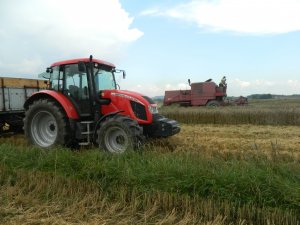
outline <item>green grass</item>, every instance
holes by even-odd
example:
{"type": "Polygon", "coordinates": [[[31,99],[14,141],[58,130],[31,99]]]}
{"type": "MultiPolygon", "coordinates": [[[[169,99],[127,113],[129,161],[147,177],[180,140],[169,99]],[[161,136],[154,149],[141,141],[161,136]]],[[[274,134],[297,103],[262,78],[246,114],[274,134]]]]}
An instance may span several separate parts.
{"type": "Polygon", "coordinates": [[[251,225],[264,224],[299,224],[299,219],[293,211],[287,210],[264,208],[259,208],[252,205],[239,205],[226,201],[219,201],[212,199],[203,199],[196,196],[191,197],[187,195],[173,194],[159,191],[147,192],[141,192],[136,189],[130,190],[125,185],[116,188],[110,187],[116,191],[114,195],[108,193],[102,190],[100,185],[94,182],[56,175],[48,172],[31,171],[18,169],[16,170],[0,167],[0,224],[80,224],[84,223],[91,224],[183,224],[190,225],[192,224],[203,225],[247,224],[251,225]]]}
{"type": "Polygon", "coordinates": [[[84,152],[75,152],[65,149],[55,149],[48,151],[32,148],[25,149],[4,143],[0,148],[0,165],[13,170],[23,169],[33,171],[50,172],[60,176],[95,182],[99,184],[104,191],[113,193],[120,187],[125,185],[130,190],[136,189],[142,192],[160,191],[177,194],[185,194],[192,197],[196,196],[209,199],[224,200],[240,204],[250,204],[259,207],[267,207],[300,210],[300,164],[291,158],[286,158],[274,161],[268,160],[263,156],[252,155],[245,160],[239,160],[233,156],[225,158],[217,155],[209,160],[201,156],[201,154],[173,153],[158,154],[153,151],[141,153],[133,152],[121,155],[112,155],[95,150],[84,152]]]}

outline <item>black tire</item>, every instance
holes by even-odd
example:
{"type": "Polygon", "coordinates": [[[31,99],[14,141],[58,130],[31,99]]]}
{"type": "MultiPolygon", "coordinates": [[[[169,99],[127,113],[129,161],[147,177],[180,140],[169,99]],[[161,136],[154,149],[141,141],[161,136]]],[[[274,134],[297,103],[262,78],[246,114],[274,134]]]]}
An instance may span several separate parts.
{"type": "Polygon", "coordinates": [[[211,107],[219,107],[220,106],[220,102],[216,100],[213,100],[209,101],[206,105],[206,106],[211,107]]]}
{"type": "Polygon", "coordinates": [[[125,116],[118,115],[108,118],[100,124],[100,127],[97,133],[98,135],[98,140],[99,148],[102,148],[107,151],[113,153],[122,153],[128,150],[135,150],[140,148],[144,142],[145,138],[143,135],[143,131],[142,127],[138,125],[137,121],[125,116]]]}
{"type": "Polygon", "coordinates": [[[40,147],[48,148],[56,145],[60,145],[69,146],[72,140],[70,136],[70,126],[68,120],[64,111],[61,107],[52,100],[48,99],[40,99],[33,102],[28,108],[25,113],[24,124],[24,131],[26,136],[31,143],[40,147]]]}

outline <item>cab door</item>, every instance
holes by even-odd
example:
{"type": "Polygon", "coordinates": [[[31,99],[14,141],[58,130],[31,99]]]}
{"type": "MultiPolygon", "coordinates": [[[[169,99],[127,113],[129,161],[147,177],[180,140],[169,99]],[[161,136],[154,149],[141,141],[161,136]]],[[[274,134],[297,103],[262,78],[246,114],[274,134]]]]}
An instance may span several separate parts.
{"type": "Polygon", "coordinates": [[[71,64],[67,65],[64,65],[64,79],[63,86],[64,92],[71,100],[77,109],[80,116],[82,117],[91,116],[91,109],[88,82],[87,74],[86,71],[79,71],[78,64],[71,64]]]}

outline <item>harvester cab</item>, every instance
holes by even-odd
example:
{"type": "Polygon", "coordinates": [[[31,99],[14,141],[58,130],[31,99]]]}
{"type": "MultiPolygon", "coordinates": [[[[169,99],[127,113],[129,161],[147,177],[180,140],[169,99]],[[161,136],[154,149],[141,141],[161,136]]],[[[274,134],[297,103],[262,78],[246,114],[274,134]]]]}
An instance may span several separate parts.
{"type": "Polygon", "coordinates": [[[49,89],[40,91],[32,95],[24,104],[25,110],[24,129],[26,135],[32,143],[41,147],[51,147],[57,144],[69,146],[80,145],[87,145],[94,143],[108,151],[119,153],[131,148],[139,148],[147,137],[155,138],[171,136],[179,132],[180,128],[179,124],[175,121],[158,114],[157,105],[151,98],[135,92],[120,90],[115,78],[115,73],[122,72],[125,79],[125,71],[121,70],[116,70],[115,65],[101,60],[91,58],[75,59],[53,63],[42,76],[49,80],[49,89]]]}

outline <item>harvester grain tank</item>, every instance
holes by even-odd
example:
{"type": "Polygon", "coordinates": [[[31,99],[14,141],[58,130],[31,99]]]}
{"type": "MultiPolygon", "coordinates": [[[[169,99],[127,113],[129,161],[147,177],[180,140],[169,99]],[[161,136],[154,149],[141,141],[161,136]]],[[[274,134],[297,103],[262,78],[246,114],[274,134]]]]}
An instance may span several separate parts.
{"type": "Polygon", "coordinates": [[[119,70],[111,63],[96,59],[91,58],[85,58],[75,59],[57,62],[52,64],[42,76],[46,79],[48,86],[43,90],[33,89],[28,93],[29,90],[24,87],[20,88],[20,98],[18,101],[18,106],[14,108],[8,106],[7,98],[3,98],[1,117],[2,123],[11,122],[2,120],[3,116],[8,116],[10,112],[24,118],[24,129],[26,137],[35,145],[45,148],[49,148],[58,144],[68,146],[88,145],[93,143],[110,152],[120,153],[132,148],[137,148],[144,142],[145,138],[156,138],[172,136],[180,131],[180,127],[177,121],[166,118],[158,113],[157,105],[151,98],[135,92],[120,90],[115,78],[116,73],[122,73],[125,79],[125,71],[119,70]]]}

